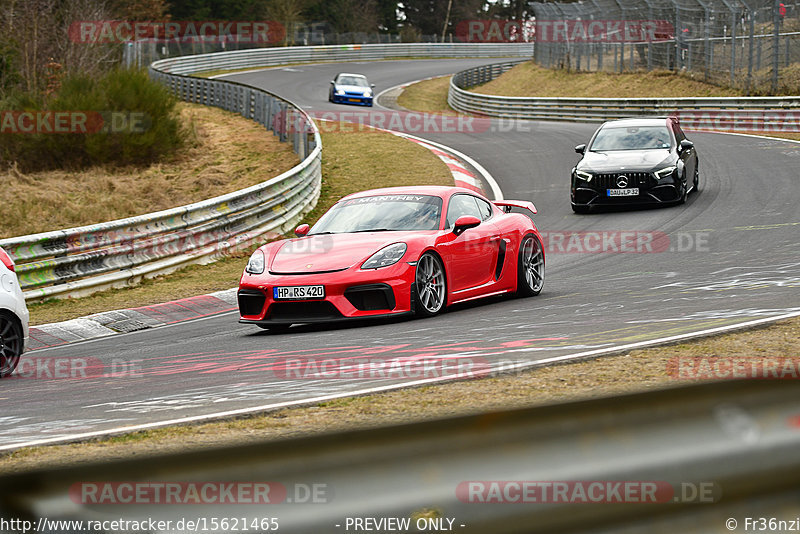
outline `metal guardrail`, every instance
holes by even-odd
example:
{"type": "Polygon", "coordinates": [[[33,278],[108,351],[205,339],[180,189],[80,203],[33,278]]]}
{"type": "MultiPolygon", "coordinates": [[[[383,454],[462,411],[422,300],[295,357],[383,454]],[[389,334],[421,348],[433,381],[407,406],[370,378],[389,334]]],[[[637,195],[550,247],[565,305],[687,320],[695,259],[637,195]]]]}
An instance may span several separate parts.
{"type": "Polygon", "coordinates": [[[451,79],[448,94],[448,103],[455,110],[491,117],[536,120],[555,120],[596,122],[639,115],[678,115],[687,128],[743,131],[747,130],[778,131],[785,127],[787,112],[800,113],[800,97],[692,97],[670,98],[627,98],[623,99],[601,98],[533,97],[511,97],[477,93],[468,89],[491,81],[521,62],[505,62],[471,69],[456,73],[451,79]]]}
{"type": "Polygon", "coordinates": [[[314,46],[271,48],[260,48],[245,50],[166,59],[156,62],[160,70],[176,74],[183,74],[275,66],[290,63],[326,62],[376,60],[393,58],[482,57],[499,57],[510,56],[531,58],[533,54],[533,43],[408,43],[406,44],[381,44],[314,46]]]}
{"type": "Polygon", "coordinates": [[[234,82],[191,77],[195,73],[213,70],[231,70],[289,63],[415,57],[532,55],[532,45],[502,44],[424,44],[388,45],[267,48],[172,58],[154,62],[150,69],[151,76],[165,84],[181,99],[233,111],[272,130],[285,142],[290,142],[303,161],[292,169],[259,185],[212,199],[159,212],[104,223],[1,240],[0,244],[15,260],[20,283],[28,300],[83,295],[103,289],[130,285],[142,278],[167,273],[189,263],[205,263],[264,239],[272,233],[279,234],[289,231],[316,203],[321,186],[321,142],[316,126],[303,111],[289,101],[267,92],[234,82]]]}
{"type": "MultiPolygon", "coordinates": [[[[366,530],[346,526],[347,518],[435,518],[455,520],[448,531],[485,533],[660,532],[726,532],[726,519],[735,518],[745,528],[745,516],[794,520],[800,511],[800,437],[798,403],[800,384],[793,380],[754,380],[711,383],[579,402],[483,414],[391,427],[259,443],[38,471],[0,477],[0,516],[36,522],[40,518],[86,520],[172,520],[173,526],[159,531],[191,531],[191,527],[175,528],[175,521],[238,518],[250,527],[253,519],[275,518],[281,533],[328,533],[366,530]],[[269,485],[269,503],[256,505],[205,503],[187,499],[186,504],[163,504],[165,484],[212,484],[220,482],[269,485]],[[591,493],[546,493],[545,485],[558,482],[617,484],[618,494],[602,492],[609,500],[597,503],[591,493]],[[649,499],[639,492],[629,493],[624,484],[656,483],[659,489],[649,499]],[[104,494],[127,504],[92,504],[91,499],[104,494]],[[541,484],[530,493],[503,482],[541,484]],[[146,489],[138,503],[134,488],[146,489]],[[162,503],[152,503],[159,486],[162,503]],[[117,483],[129,485],[121,492],[117,483]],[[495,492],[486,489],[497,482],[495,492]]],[[[416,528],[381,528],[375,524],[371,530],[417,532],[416,528]]]]}
{"type": "Polygon", "coordinates": [[[302,162],[290,170],[261,184],[208,200],[158,212],[99,224],[0,240],[0,244],[15,260],[20,284],[28,300],[68,296],[79,296],[103,289],[128,285],[140,279],[166,273],[190,263],[206,263],[233,251],[289,230],[301,217],[315,206],[321,187],[321,145],[317,128],[304,112],[289,102],[269,93],[236,83],[179,76],[162,72],[155,64],[150,75],[168,85],[179,98],[236,112],[263,125],[281,136],[281,141],[291,141],[302,162]],[[301,126],[288,129],[290,123],[301,126]]]}

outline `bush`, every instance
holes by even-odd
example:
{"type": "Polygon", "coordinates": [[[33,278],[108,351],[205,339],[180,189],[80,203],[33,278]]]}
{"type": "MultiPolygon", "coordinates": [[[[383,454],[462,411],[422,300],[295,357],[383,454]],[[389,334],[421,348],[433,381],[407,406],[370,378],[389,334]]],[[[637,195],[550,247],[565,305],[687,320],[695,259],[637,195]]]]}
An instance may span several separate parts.
{"type": "Polygon", "coordinates": [[[96,165],[148,165],[172,154],[183,145],[184,136],[175,107],[177,101],[165,87],[149,79],[146,71],[119,69],[109,72],[97,79],[84,75],[75,75],[65,79],[56,93],[49,100],[29,98],[24,95],[10,95],[0,103],[0,110],[40,112],[77,112],[88,119],[85,124],[88,133],[82,133],[80,124],[71,133],[1,133],[0,161],[7,163],[16,162],[24,172],[58,168],[76,169],[96,165]]]}

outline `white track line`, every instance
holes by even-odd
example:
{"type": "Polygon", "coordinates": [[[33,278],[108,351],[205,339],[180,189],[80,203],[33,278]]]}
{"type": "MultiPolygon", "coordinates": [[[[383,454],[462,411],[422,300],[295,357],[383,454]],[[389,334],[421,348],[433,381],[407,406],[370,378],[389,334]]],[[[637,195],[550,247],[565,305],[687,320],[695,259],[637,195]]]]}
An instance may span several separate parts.
{"type": "MultiPolygon", "coordinates": [[[[0,446],[0,451],[70,442],[158,428],[166,426],[205,422],[231,417],[266,412],[289,407],[295,407],[337,399],[378,393],[411,387],[444,383],[454,378],[431,378],[353,391],[265,405],[174,419],[144,424],[119,427],[103,430],[0,446]]],[[[584,359],[591,359],[605,355],[708,336],[767,324],[782,320],[800,316],[800,311],[778,316],[758,319],[735,324],[629,344],[620,345],[527,362],[503,368],[503,374],[553,363],[560,363],[584,359]]],[[[512,349],[507,352],[520,352],[526,349],[512,349]]]]}

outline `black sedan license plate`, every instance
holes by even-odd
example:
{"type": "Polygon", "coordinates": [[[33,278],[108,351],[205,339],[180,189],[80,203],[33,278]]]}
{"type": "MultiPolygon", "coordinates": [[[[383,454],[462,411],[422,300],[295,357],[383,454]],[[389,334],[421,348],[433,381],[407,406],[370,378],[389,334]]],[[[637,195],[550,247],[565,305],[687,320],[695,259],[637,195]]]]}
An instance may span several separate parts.
{"type": "Polygon", "coordinates": [[[639,196],[639,188],[627,188],[625,189],[607,189],[607,196],[611,197],[616,196],[639,196]]]}
{"type": "Polygon", "coordinates": [[[277,300],[294,300],[311,299],[324,298],[325,294],[324,285],[311,285],[309,286],[297,286],[273,287],[273,298],[277,300]]]}

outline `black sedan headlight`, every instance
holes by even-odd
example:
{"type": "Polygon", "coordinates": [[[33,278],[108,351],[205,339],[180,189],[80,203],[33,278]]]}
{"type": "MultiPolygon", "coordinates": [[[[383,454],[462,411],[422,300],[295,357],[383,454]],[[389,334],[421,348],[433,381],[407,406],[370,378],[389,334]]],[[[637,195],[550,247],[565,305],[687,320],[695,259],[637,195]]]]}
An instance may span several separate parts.
{"type": "Polygon", "coordinates": [[[676,166],[670,166],[654,172],[655,177],[659,180],[668,178],[673,175],[677,168],[676,166]]]}
{"type": "Polygon", "coordinates": [[[592,180],[593,176],[591,173],[581,170],[576,169],[574,173],[577,178],[584,181],[589,182],[592,180]]]}

